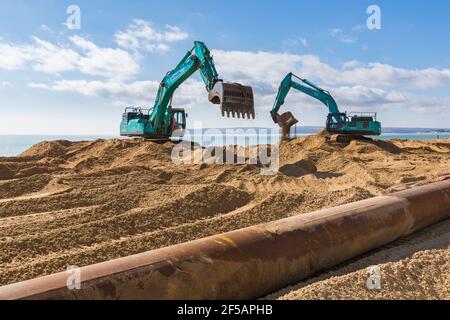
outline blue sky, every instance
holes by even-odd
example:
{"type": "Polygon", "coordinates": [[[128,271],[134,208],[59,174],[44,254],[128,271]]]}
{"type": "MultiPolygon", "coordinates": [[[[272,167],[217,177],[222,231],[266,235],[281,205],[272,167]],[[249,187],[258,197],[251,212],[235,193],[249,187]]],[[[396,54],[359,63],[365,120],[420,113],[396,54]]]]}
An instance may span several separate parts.
{"type": "MultiPolygon", "coordinates": [[[[257,119],[250,121],[222,118],[217,107],[208,103],[207,94],[198,74],[176,92],[173,106],[186,108],[190,114],[189,125],[198,120],[206,127],[273,126],[269,113],[280,81],[290,71],[312,80],[332,92],[343,111],[376,111],[384,126],[450,128],[450,44],[445,39],[450,23],[447,16],[450,6],[447,1],[356,1],[283,1],[208,1],[63,1],[59,0],[25,1],[0,0],[0,107],[4,113],[0,120],[0,134],[117,134],[122,110],[128,105],[151,106],[159,82],[167,71],[174,67],[195,40],[203,40],[213,52],[219,73],[227,81],[240,81],[255,87],[257,119]],[[381,8],[382,30],[370,30],[366,27],[367,7],[375,3],[381,8]],[[81,30],[70,30],[64,25],[68,16],[65,9],[73,3],[81,8],[81,30]]],[[[292,111],[303,125],[323,125],[327,111],[320,103],[293,91],[282,110],[292,111]]]]}

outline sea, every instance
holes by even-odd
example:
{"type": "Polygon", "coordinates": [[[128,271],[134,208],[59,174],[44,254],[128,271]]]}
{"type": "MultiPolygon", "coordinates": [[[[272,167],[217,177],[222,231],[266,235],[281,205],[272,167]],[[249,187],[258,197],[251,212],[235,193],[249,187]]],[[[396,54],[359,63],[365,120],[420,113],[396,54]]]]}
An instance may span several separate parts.
{"type": "MultiPolygon", "coordinates": [[[[99,139],[124,139],[119,136],[111,135],[0,135],[0,157],[11,157],[16,156],[25,151],[35,144],[44,141],[68,140],[71,141],[93,141],[99,139]]],[[[218,129],[225,133],[221,136],[216,133],[212,135],[208,133],[208,129],[203,129],[204,134],[192,131],[185,136],[187,140],[195,142],[205,146],[217,145],[217,146],[233,144],[242,145],[254,145],[260,143],[277,143],[280,138],[278,134],[271,133],[265,128],[250,128],[256,130],[257,134],[243,137],[239,135],[226,135],[227,129],[218,129]]],[[[445,139],[450,139],[450,129],[416,128],[383,128],[383,134],[377,138],[384,139],[424,140],[445,139]]],[[[303,136],[319,132],[323,128],[317,127],[305,127],[297,129],[291,133],[291,137],[299,136],[303,136]]],[[[248,128],[244,128],[240,130],[247,130],[248,128]]]]}

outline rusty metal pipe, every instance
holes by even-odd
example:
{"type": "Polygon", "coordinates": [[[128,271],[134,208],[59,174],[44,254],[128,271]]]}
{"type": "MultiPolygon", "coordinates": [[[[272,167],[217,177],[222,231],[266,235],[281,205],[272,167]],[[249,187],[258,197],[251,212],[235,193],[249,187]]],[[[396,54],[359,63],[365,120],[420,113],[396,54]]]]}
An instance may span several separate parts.
{"type": "Polygon", "coordinates": [[[6,286],[0,288],[0,299],[250,299],[259,297],[300,281],[320,270],[327,268],[403,237],[417,230],[450,217],[450,180],[422,187],[285,219],[173,246],[81,268],[81,290],[70,290],[66,288],[67,272],[60,273],[6,286]]]}

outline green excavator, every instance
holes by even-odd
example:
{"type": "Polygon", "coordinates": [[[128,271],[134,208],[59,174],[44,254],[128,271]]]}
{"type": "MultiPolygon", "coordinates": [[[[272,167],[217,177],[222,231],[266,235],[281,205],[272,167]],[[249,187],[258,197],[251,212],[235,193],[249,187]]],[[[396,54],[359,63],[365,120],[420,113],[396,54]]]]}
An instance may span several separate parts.
{"type": "Polygon", "coordinates": [[[204,43],[196,41],[193,48],[188,52],[174,69],[166,74],[159,87],[153,109],[143,109],[139,107],[130,107],[126,108],[122,118],[120,129],[121,136],[140,137],[151,140],[166,141],[174,137],[181,138],[186,128],[186,121],[187,115],[184,109],[172,108],[172,101],[174,93],[179,86],[198,70],[200,70],[201,76],[206,86],[209,101],[221,107],[222,116],[244,118],[255,118],[253,91],[250,87],[235,83],[225,83],[220,79],[210,52],[204,43]]]}
{"type": "Polygon", "coordinates": [[[291,127],[295,125],[298,121],[291,112],[287,112],[281,115],[278,113],[280,109],[284,104],[287,96],[291,88],[295,89],[317,99],[327,106],[329,112],[326,123],[326,129],[329,133],[342,135],[357,136],[377,136],[381,134],[381,123],[376,120],[376,113],[341,113],[336,102],[329,92],[319,87],[307,80],[299,77],[290,72],[283,80],[280,85],[279,89],[271,114],[272,118],[282,129],[282,139],[287,140],[291,127]]]}

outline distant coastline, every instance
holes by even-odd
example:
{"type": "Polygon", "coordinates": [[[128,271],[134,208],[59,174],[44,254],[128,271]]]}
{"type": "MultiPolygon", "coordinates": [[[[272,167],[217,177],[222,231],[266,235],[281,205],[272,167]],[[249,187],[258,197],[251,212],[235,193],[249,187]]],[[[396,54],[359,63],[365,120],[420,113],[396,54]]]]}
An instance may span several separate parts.
{"type": "MultiPolygon", "coordinates": [[[[88,141],[100,139],[117,139],[122,138],[118,135],[0,135],[0,157],[7,157],[16,156],[28,149],[35,144],[44,141],[66,140],[73,141],[88,141]]],[[[398,128],[392,127],[390,128],[383,128],[383,135],[378,138],[384,139],[426,140],[432,140],[437,138],[444,139],[450,138],[450,129],[432,128],[398,128]]],[[[270,130],[270,128],[254,127],[249,128],[204,128],[200,130],[190,129],[187,131],[194,141],[199,142],[198,135],[202,135],[209,130],[213,129],[217,132],[218,129],[222,134],[226,134],[227,129],[241,129],[245,130],[252,129],[257,132],[261,130],[270,130]]],[[[292,135],[301,136],[318,133],[324,127],[315,126],[301,126],[292,131],[292,135]]],[[[271,143],[277,142],[277,137],[272,136],[271,143]]]]}

